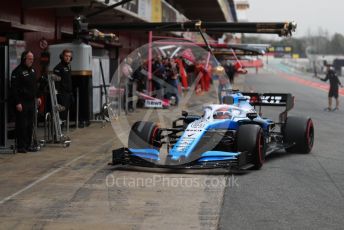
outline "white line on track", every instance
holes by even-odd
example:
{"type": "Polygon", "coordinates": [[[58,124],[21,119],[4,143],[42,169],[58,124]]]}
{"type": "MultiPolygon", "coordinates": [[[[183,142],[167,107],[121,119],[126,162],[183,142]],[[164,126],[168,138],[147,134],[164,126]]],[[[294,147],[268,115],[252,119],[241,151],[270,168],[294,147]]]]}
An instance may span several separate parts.
{"type": "Polygon", "coordinates": [[[3,204],[9,200],[12,199],[22,193],[31,188],[37,184],[45,180],[51,176],[55,174],[68,166],[82,158],[86,155],[89,153],[87,153],[75,158],[63,166],[54,170],[53,171],[46,174],[35,181],[31,183],[22,189],[5,198],[0,201],[0,205],[3,204]]]}
{"type": "MultiPolygon", "coordinates": [[[[22,189],[5,198],[0,201],[0,205],[1,205],[10,200],[36,185],[37,184],[45,180],[51,176],[57,173],[63,169],[64,169],[73,163],[79,160],[89,154],[91,153],[89,152],[75,158],[64,165],[46,174],[35,181],[31,183],[22,189]]],[[[113,139],[110,139],[103,144],[103,146],[108,144],[114,141],[113,139]]]]}

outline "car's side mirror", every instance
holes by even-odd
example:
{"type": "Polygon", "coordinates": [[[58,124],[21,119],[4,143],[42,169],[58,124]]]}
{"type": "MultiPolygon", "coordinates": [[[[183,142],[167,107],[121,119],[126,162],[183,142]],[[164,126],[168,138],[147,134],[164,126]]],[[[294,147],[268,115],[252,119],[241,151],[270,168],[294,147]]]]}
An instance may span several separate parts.
{"type": "Polygon", "coordinates": [[[247,116],[250,120],[252,120],[258,117],[258,114],[256,113],[247,113],[246,117],[247,116]]]}
{"type": "Polygon", "coordinates": [[[186,111],[182,111],[182,115],[183,117],[187,117],[188,116],[188,112],[186,111]]]}
{"type": "Polygon", "coordinates": [[[189,115],[185,117],[184,122],[185,124],[189,124],[197,120],[201,119],[201,116],[195,115],[189,115]]]}

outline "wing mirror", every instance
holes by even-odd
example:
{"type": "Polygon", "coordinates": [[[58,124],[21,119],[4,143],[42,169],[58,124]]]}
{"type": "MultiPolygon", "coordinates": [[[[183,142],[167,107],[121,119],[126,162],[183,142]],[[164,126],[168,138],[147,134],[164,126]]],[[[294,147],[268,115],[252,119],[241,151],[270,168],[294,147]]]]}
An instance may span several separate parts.
{"type": "Polygon", "coordinates": [[[247,113],[246,117],[247,116],[250,120],[252,120],[258,117],[258,114],[256,113],[247,113]]]}

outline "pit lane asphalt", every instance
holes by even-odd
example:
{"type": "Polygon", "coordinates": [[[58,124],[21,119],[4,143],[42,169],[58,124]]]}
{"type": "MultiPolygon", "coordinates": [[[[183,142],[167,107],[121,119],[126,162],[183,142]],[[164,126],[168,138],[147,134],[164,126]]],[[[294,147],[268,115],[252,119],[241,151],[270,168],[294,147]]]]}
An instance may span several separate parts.
{"type": "MultiPolygon", "coordinates": [[[[343,229],[344,223],[344,150],[343,146],[344,128],[344,107],[341,106],[341,111],[333,112],[322,111],[327,105],[327,92],[291,81],[282,77],[286,74],[313,81],[320,82],[308,75],[301,75],[295,74],[287,68],[283,67],[276,61],[271,63],[265,70],[258,75],[247,75],[245,79],[246,90],[256,90],[260,92],[280,92],[291,93],[296,96],[295,107],[289,114],[293,115],[308,116],[312,117],[315,127],[315,144],[311,154],[288,154],[282,151],[271,155],[266,159],[266,163],[261,170],[238,176],[238,186],[226,188],[221,214],[219,229],[343,229]]],[[[343,106],[344,98],[340,98],[343,106]]],[[[268,113],[272,111],[265,109],[268,113]]]]}

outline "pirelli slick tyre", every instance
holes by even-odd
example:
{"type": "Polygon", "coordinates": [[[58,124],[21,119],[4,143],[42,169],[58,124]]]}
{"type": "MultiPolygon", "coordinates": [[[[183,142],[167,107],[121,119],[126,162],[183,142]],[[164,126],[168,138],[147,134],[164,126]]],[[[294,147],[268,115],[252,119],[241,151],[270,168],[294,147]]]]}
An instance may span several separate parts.
{"type": "Polygon", "coordinates": [[[161,131],[158,125],[152,122],[141,121],[137,121],[132,126],[129,134],[128,147],[131,148],[141,149],[146,148],[159,148],[161,147],[160,140],[161,131]]]}
{"type": "Polygon", "coordinates": [[[301,117],[289,116],[286,121],[286,123],[283,132],[284,139],[284,143],[290,147],[285,148],[287,152],[296,153],[310,153],[312,149],[314,142],[314,126],[311,118],[307,117],[301,117]]]}
{"type": "Polygon", "coordinates": [[[259,125],[253,124],[247,124],[245,125],[241,125],[238,130],[237,135],[237,150],[240,152],[248,152],[248,163],[252,163],[254,165],[253,169],[259,170],[262,166],[264,162],[265,158],[265,142],[263,130],[259,125]]]}

